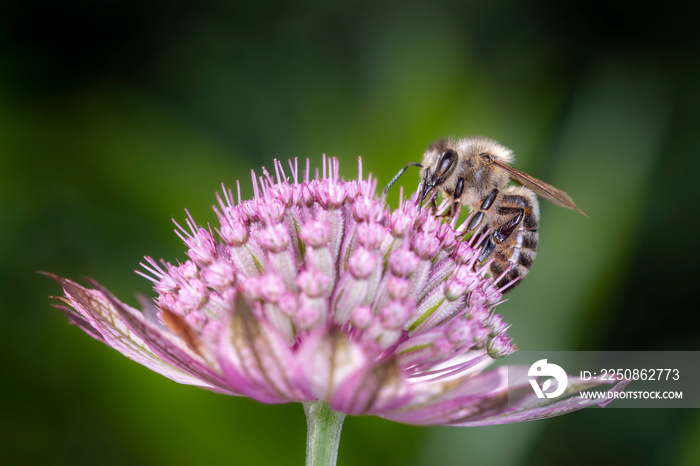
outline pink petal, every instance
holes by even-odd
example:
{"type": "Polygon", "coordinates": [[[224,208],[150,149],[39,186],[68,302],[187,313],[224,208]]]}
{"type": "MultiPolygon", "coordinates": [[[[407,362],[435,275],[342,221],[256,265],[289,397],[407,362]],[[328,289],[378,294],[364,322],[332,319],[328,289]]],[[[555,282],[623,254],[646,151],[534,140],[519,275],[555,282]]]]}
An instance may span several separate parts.
{"type": "Polygon", "coordinates": [[[62,306],[59,307],[64,313],[68,312],[71,320],[92,336],[104,342],[127,357],[152,370],[166,377],[179,383],[197,386],[216,391],[222,391],[206,381],[190,373],[186,368],[182,369],[167,363],[154,352],[150,348],[145,342],[143,337],[132,330],[116,310],[115,301],[125,312],[129,312],[138,317],[133,318],[143,320],[143,316],[135,310],[115,300],[111,300],[101,291],[87,289],[69,280],[50,274],[45,274],[62,285],[67,297],[63,300],[76,310],[77,314],[73,313],[62,306]]]}
{"type": "Polygon", "coordinates": [[[236,302],[236,308],[220,339],[218,351],[219,362],[227,379],[227,384],[244,395],[265,403],[285,403],[291,401],[305,401],[313,399],[302,370],[294,354],[280,334],[261,323],[255,318],[243,299],[239,296],[236,302]]]}
{"type": "Polygon", "coordinates": [[[316,398],[329,402],[332,410],[352,414],[365,414],[395,409],[405,404],[409,399],[404,382],[399,373],[394,360],[379,365],[369,358],[359,343],[350,341],[336,326],[328,331],[311,336],[302,343],[298,353],[300,361],[310,382],[313,394],[316,398]]]}
{"type": "MultiPolygon", "coordinates": [[[[602,403],[570,396],[557,401],[537,398],[527,380],[526,375],[508,383],[508,367],[502,366],[493,370],[474,376],[418,387],[412,403],[395,412],[380,415],[387,419],[408,424],[425,425],[478,426],[512,423],[552,417],[602,403]]],[[[570,377],[567,392],[573,394],[581,390],[603,385],[599,382],[585,383],[574,377],[570,377]]],[[[618,383],[611,390],[621,390],[627,383],[618,383]]],[[[526,374],[527,368],[519,368],[526,374]]]]}
{"type": "MultiPolygon", "coordinates": [[[[92,337],[103,343],[107,343],[97,328],[93,327],[89,322],[75,311],[65,306],[55,305],[55,307],[61,311],[69,320],[72,323],[80,328],[92,337]]],[[[62,300],[71,306],[71,301],[64,298],[57,298],[62,300]]]]}
{"type": "Polygon", "coordinates": [[[142,313],[120,302],[107,290],[95,281],[89,280],[91,284],[97,288],[106,299],[108,303],[116,312],[128,329],[139,337],[158,358],[170,365],[199,379],[200,385],[204,382],[208,386],[221,393],[227,393],[231,391],[226,385],[224,378],[202,362],[192,351],[186,349],[186,344],[166,331],[147,321],[142,313]]]}

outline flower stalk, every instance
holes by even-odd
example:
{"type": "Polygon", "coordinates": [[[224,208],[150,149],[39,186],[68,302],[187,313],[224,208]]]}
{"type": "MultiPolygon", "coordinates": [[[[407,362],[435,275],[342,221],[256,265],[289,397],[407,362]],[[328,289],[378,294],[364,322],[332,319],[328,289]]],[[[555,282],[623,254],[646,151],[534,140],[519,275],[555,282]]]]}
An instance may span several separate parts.
{"type": "Polygon", "coordinates": [[[345,413],[332,411],[328,403],[321,401],[304,402],[303,405],[307,421],[307,441],[306,466],[333,466],[336,464],[342,426],[345,417],[345,413]]]}

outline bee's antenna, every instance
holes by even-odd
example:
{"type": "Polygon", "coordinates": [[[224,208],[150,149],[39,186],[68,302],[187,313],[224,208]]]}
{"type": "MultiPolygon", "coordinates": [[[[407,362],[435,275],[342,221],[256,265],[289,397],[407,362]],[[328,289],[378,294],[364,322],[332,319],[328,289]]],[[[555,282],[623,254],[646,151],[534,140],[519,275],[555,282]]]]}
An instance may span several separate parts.
{"type": "Polygon", "coordinates": [[[409,167],[413,166],[417,167],[422,168],[422,165],[419,163],[409,163],[398,172],[390,181],[386,187],[383,191],[384,194],[386,194],[391,186],[398,180],[409,167]]]}

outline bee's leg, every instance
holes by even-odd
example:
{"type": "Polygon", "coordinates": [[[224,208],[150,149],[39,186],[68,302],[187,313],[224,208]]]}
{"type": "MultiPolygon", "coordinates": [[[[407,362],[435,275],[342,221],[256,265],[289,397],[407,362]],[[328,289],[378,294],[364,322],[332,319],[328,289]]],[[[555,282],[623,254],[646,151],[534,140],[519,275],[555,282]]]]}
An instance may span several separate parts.
{"type": "Polygon", "coordinates": [[[459,202],[453,202],[445,213],[439,215],[438,217],[441,218],[445,218],[451,220],[455,215],[457,211],[457,207],[459,206],[459,202]]]}
{"type": "Polygon", "coordinates": [[[453,219],[457,212],[460,203],[458,202],[453,202],[450,206],[450,208],[446,214],[444,216],[449,219],[453,219]]]}
{"type": "MultiPolygon", "coordinates": [[[[481,254],[479,255],[478,262],[483,262],[494,250],[497,244],[493,240],[492,235],[489,235],[486,239],[482,248],[481,254]]],[[[475,266],[476,268],[476,263],[475,266]]]]}
{"type": "Polygon", "coordinates": [[[460,177],[457,182],[455,188],[454,192],[452,194],[452,199],[453,201],[448,211],[440,216],[441,217],[451,219],[456,215],[459,206],[461,202],[461,197],[463,193],[464,185],[464,178],[460,177]]]}
{"type": "Polygon", "coordinates": [[[437,201],[436,199],[437,195],[434,195],[431,200],[430,203],[431,214],[434,216],[436,215],[438,207],[437,205],[437,201]]]}
{"type": "Polygon", "coordinates": [[[479,226],[483,220],[485,214],[492,206],[499,193],[499,189],[493,189],[484,199],[480,207],[479,211],[474,214],[467,227],[467,231],[471,231],[475,229],[479,226]]]}
{"type": "Polygon", "coordinates": [[[521,208],[507,208],[501,207],[501,212],[513,212],[513,216],[494,231],[489,236],[486,240],[478,260],[483,261],[492,253],[496,246],[502,243],[509,238],[522,222],[525,214],[525,210],[521,208]]]}
{"type": "Polygon", "coordinates": [[[515,213],[514,214],[513,217],[507,221],[498,228],[493,232],[492,236],[497,243],[501,243],[507,239],[516,229],[521,223],[524,217],[525,210],[521,208],[507,208],[515,213]]]}

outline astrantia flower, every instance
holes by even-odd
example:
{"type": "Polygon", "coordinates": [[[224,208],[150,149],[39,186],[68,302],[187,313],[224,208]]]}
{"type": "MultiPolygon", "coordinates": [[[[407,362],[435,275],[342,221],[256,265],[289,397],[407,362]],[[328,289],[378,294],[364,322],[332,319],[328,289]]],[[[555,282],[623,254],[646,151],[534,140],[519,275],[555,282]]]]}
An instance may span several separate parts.
{"type": "Polygon", "coordinates": [[[220,223],[216,228],[198,226],[190,216],[176,231],[188,247],[187,259],[176,264],[146,258],[142,274],[154,282],[155,300],[141,299],[142,312],[122,303],[95,282],[90,290],[66,279],[54,277],[64,288],[62,312],[87,333],[143,365],[175,381],[226,394],[250,397],[264,403],[304,402],[309,420],[309,451],[329,447],[323,433],[335,421],[338,433],[344,414],[370,414],[409,424],[471,426],[497,424],[543,418],[585,407],[581,402],[538,400],[523,377],[522,390],[507,384],[506,366],[484,371],[491,361],[515,351],[503,319],[493,311],[503,296],[496,277],[488,276],[488,264],[478,264],[479,236],[461,241],[460,229],[418,208],[414,196],[392,212],[375,193],[376,183],[359,175],[357,180],[345,181],[339,178],[337,160],[330,160],[312,180],[307,165],[303,180],[290,162],[292,181],[286,176],[282,164],[276,162],[274,179],[266,170],[258,182],[253,174],[254,199],[235,203],[231,192],[226,190],[215,209],[220,223]],[[507,389],[519,397],[508,402],[507,389]]]}

